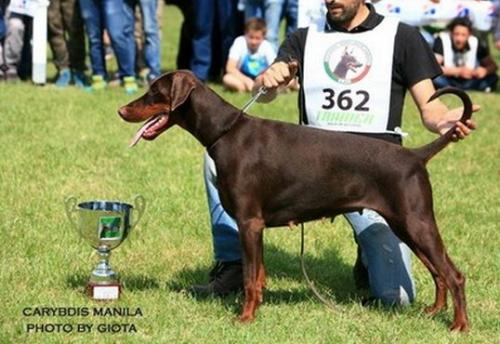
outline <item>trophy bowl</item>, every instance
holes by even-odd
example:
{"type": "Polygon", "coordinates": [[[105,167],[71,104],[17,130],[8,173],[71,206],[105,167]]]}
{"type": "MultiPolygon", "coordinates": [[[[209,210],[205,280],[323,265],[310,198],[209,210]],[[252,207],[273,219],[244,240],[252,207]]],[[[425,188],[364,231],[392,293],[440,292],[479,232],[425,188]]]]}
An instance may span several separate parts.
{"type": "Polygon", "coordinates": [[[117,275],[111,268],[109,264],[109,258],[111,251],[120,245],[128,236],[130,232],[137,224],[144,212],[145,206],[145,199],[140,195],[135,197],[135,207],[130,204],[116,201],[95,200],[78,203],[76,197],[69,197],[65,203],[67,216],[82,238],[98,251],[100,258],[98,265],[92,272],[86,289],[92,298],[104,300],[111,299],[115,299],[119,297],[122,287],[117,275]],[[138,214],[137,219],[134,223],[132,219],[134,208],[138,214]],[[76,214],[77,219],[73,218],[76,214]]]}

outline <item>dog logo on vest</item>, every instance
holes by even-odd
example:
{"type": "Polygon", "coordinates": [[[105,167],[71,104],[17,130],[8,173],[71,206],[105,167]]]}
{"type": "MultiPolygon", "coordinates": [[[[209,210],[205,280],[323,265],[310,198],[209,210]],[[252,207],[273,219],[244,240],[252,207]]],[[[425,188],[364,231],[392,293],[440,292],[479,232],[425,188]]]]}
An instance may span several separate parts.
{"type": "Polygon", "coordinates": [[[366,76],[370,69],[372,64],[372,56],[368,48],[362,42],[351,40],[347,40],[336,43],[327,50],[324,57],[324,67],[327,75],[335,81],[342,84],[352,84],[361,80],[366,76]]]}

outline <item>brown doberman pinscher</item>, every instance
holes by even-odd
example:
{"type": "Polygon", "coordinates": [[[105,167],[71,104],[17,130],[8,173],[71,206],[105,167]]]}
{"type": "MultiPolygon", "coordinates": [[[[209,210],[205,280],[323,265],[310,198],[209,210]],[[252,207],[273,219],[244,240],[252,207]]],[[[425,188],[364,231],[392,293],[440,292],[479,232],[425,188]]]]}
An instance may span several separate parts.
{"type": "MultiPolygon", "coordinates": [[[[208,151],[216,166],[218,188],[223,207],[237,222],[242,243],[245,298],[240,320],[246,322],[254,319],[256,310],[262,301],[265,276],[263,257],[263,228],[290,225],[368,208],[376,211],[384,217],[396,235],[410,247],[432,274],[436,288],[435,303],[425,311],[433,315],[446,306],[447,288],[452,292],[454,307],[454,318],[450,330],[465,331],[469,327],[464,289],[465,277],[456,268],[446,252],[435,221],[431,186],[425,164],[450,142],[455,128],[427,145],[416,149],[407,149],[395,144],[354,134],[335,132],[252,117],[231,105],[202,83],[190,71],[178,71],[161,76],[152,83],[146,94],[119,109],[119,115],[128,122],[147,121],[137,133],[133,143],[142,138],[152,140],[175,123],[190,132],[208,151]]],[[[445,93],[452,93],[460,97],[464,105],[462,123],[471,117],[472,103],[464,92],[452,89],[437,91],[431,100],[445,93]]]]}

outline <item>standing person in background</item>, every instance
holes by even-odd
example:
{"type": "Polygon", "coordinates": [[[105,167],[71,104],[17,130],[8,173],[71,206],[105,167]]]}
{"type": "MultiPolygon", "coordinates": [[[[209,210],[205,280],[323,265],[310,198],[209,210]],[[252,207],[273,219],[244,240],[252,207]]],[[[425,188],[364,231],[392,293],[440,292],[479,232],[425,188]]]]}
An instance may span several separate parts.
{"type": "Polygon", "coordinates": [[[118,63],[118,74],[126,93],[129,94],[137,92],[138,86],[135,77],[135,52],[134,29],[134,12],[135,0],[79,0],[82,15],[89,40],[89,49],[92,68],[92,79],[91,90],[100,90],[106,87],[108,76],[105,60],[105,53],[103,41],[103,33],[105,25],[110,37],[112,46],[118,63]]]}
{"type": "Polygon", "coordinates": [[[182,12],[183,20],[181,26],[179,44],[177,54],[176,63],[177,69],[189,69],[192,53],[192,39],[194,28],[192,24],[192,19],[194,16],[193,1],[175,0],[165,0],[167,5],[174,5],[178,7],[182,12]]]}
{"type": "Polygon", "coordinates": [[[5,13],[6,5],[5,0],[0,0],[0,82],[5,81],[4,61],[3,52],[4,39],[6,34],[5,13]]]}
{"type": "Polygon", "coordinates": [[[4,44],[5,81],[10,82],[16,82],[20,80],[20,76],[23,79],[29,78],[31,71],[31,42],[33,23],[33,10],[36,5],[36,0],[11,0],[7,9],[7,29],[4,44]]]}
{"type": "Polygon", "coordinates": [[[192,49],[192,54],[190,62],[190,68],[196,76],[205,83],[212,75],[216,78],[220,77],[227,60],[229,50],[236,36],[236,25],[234,21],[235,17],[237,0],[193,0],[194,21],[193,26],[192,49]],[[213,47],[220,50],[218,51],[213,51],[213,47]],[[214,56],[220,57],[218,62],[214,56]]]}
{"type": "Polygon", "coordinates": [[[86,70],[85,61],[86,54],[85,47],[85,40],[84,29],[79,7],[78,0],[51,0],[48,7],[48,39],[53,54],[54,62],[58,71],[58,76],[55,84],[59,87],[67,87],[72,80],[77,87],[86,87],[85,68],[86,70]]]}
{"type": "Polygon", "coordinates": [[[442,88],[448,86],[452,86],[467,90],[476,90],[490,92],[495,90],[498,79],[496,74],[497,66],[490,54],[487,42],[480,40],[472,34],[472,22],[466,17],[459,17],[452,20],[448,26],[448,30],[440,33],[434,43],[433,51],[439,64],[442,66],[443,75],[436,78],[433,81],[436,88],[442,88]]]}
{"type": "Polygon", "coordinates": [[[500,0],[494,0],[493,2],[495,6],[495,19],[493,23],[491,31],[493,36],[493,41],[495,46],[497,50],[500,50],[500,0]]]}
{"type": "Polygon", "coordinates": [[[236,38],[229,52],[229,56],[226,66],[226,73],[223,78],[223,83],[226,88],[233,91],[242,92],[249,92],[253,89],[254,79],[270,65],[274,61],[276,54],[270,43],[265,39],[266,29],[265,20],[258,18],[250,18],[245,25],[245,34],[236,38]]]}
{"type": "Polygon", "coordinates": [[[139,5],[135,12],[135,28],[136,58],[136,70],[138,75],[148,84],[161,74],[160,37],[160,30],[163,12],[164,2],[160,0],[138,0],[139,5]]]}

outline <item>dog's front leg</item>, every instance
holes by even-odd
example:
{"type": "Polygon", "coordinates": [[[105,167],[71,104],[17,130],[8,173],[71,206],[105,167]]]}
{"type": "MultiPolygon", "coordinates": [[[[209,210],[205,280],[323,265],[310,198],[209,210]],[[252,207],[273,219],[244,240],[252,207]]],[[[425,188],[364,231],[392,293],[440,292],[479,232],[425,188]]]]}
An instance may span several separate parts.
{"type": "Polygon", "coordinates": [[[242,323],[252,321],[255,317],[255,313],[262,300],[262,295],[265,282],[265,274],[263,260],[263,237],[264,221],[258,217],[237,223],[239,226],[240,236],[243,252],[243,266],[244,280],[245,298],[242,313],[239,319],[242,323]]]}

